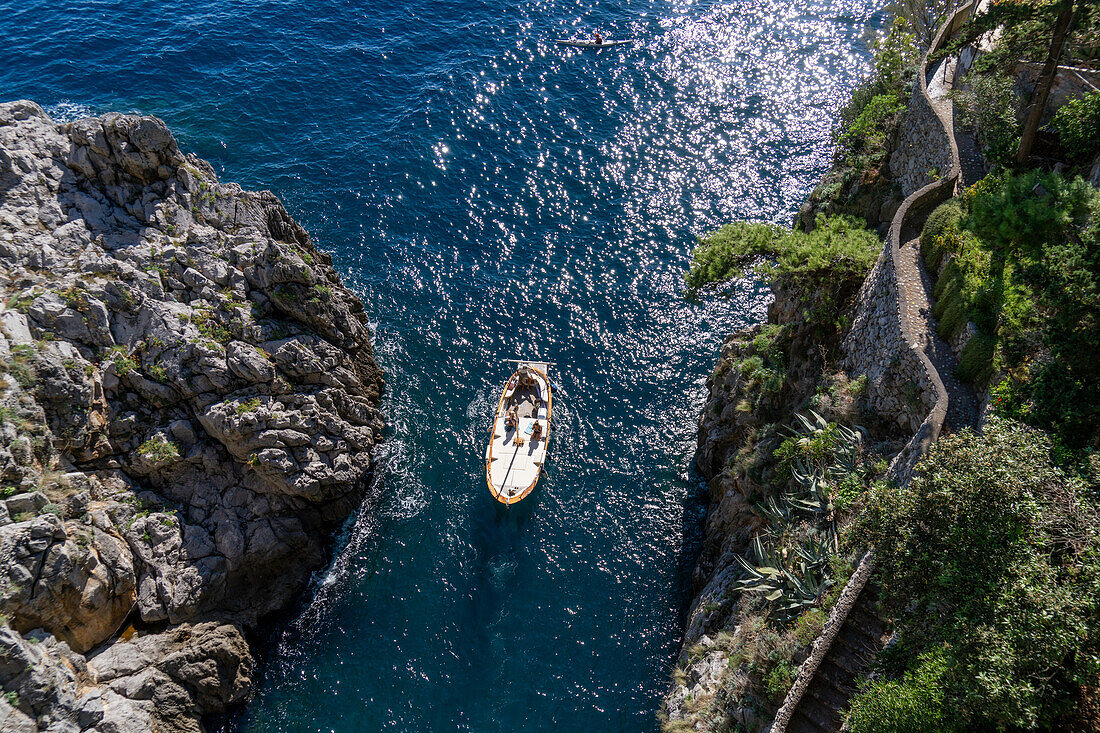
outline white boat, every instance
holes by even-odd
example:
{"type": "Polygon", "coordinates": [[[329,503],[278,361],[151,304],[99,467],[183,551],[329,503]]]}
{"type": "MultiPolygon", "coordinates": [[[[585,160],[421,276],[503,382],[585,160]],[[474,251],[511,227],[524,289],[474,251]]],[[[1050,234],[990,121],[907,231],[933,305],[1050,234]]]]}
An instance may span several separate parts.
{"type": "Polygon", "coordinates": [[[548,374],[550,363],[534,361],[518,361],[518,366],[505,387],[499,401],[485,454],[487,484],[494,498],[507,505],[519,502],[534,490],[547,457],[551,432],[552,390],[548,374]]]}
{"type": "Polygon", "coordinates": [[[633,43],[633,39],[623,40],[604,40],[600,42],[588,39],[557,39],[556,42],[559,45],[580,48],[602,48],[622,46],[633,43]]]}

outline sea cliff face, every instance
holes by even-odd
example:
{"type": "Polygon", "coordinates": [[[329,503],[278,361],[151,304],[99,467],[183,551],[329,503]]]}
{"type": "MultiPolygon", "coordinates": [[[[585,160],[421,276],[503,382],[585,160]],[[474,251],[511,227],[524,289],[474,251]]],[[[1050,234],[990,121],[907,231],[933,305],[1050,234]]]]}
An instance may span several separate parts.
{"type": "Polygon", "coordinates": [[[293,601],[322,562],[331,532],[362,500],[384,424],[377,406],[383,387],[362,305],[272,194],[220,183],[208,163],[182,152],[161,120],[113,114],[57,125],[31,101],[0,104],[0,485],[0,553],[5,581],[0,585],[0,685],[0,730],[201,730],[201,718],[246,699],[255,665],[244,634],[293,601]]]}

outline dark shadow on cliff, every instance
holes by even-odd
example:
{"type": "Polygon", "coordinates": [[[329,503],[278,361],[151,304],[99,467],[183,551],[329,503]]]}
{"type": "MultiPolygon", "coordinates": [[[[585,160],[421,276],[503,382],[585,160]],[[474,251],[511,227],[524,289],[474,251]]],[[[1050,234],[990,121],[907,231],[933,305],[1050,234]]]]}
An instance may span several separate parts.
{"type": "Polygon", "coordinates": [[[705,477],[700,473],[692,460],[683,479],[688,486],[682,508],[681,525],[681,539],[677,559],[677,582],[676,591],[679,628],[683,629],[686,625],[689,611],[696,591],[694,577],[694,570],[703,546],[704,532],[709,501],[709,491],[705,477]]]}

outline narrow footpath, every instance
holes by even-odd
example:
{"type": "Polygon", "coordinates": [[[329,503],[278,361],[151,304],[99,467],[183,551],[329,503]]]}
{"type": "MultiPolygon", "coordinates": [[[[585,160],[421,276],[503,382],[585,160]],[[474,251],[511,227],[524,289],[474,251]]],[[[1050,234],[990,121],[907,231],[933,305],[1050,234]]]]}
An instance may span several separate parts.
{"type": "MultiPolygon", "coordinates": [[[[775,720],[770,733],[834,733],[842,728],[845,709],[876,654],[885,646],[890,634],[890,625],[878,612],[879,588],[869,578],[871,568],[860,568],[853,577],[848,590],[858,594],[831,641],[819,639],[828,645],[816,667],[811,668],[808,682],[797,680],[775,720]],[[865,585],[852,585],[858,576],[865,585]],[[801,682],[804,686],[800,695],[796,691],[801,682]]],[[[933,278],[924,267],[920,255],[920,233],[931,210],[913,211],[902,226],[897,261],[898,297],[907,314],[916,344],[928,357],[947,390],[948,402],[943,429],[954,431],[976,426],[979,416],[979,401],[972,387],[956,378],[957,359],[951,348],[937,333],[937,321],[933,315],[933,278]]],[[[957,149],[958,187],[969,186],[984,176],[987,169],[976,142],[969,133],[960,133],[950,92],[954,80],[957,60],[952,57],[945,60],[926,75],[929,100],[957,149]]],[[[886,246],[894,246],[888,237],[886,246]]],[[[869,554],[862,562],[871,562],[869,554]]]]}

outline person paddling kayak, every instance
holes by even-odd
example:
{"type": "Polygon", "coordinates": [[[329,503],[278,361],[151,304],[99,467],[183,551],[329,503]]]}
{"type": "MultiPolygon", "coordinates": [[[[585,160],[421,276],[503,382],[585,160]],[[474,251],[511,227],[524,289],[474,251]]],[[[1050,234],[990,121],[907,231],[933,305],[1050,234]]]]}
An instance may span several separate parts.
{"type": "Polygon", "coordinates": [[[597,30],[594,34],[594,42],[598,45],[603,45],[603,38],[597,30]]]}

